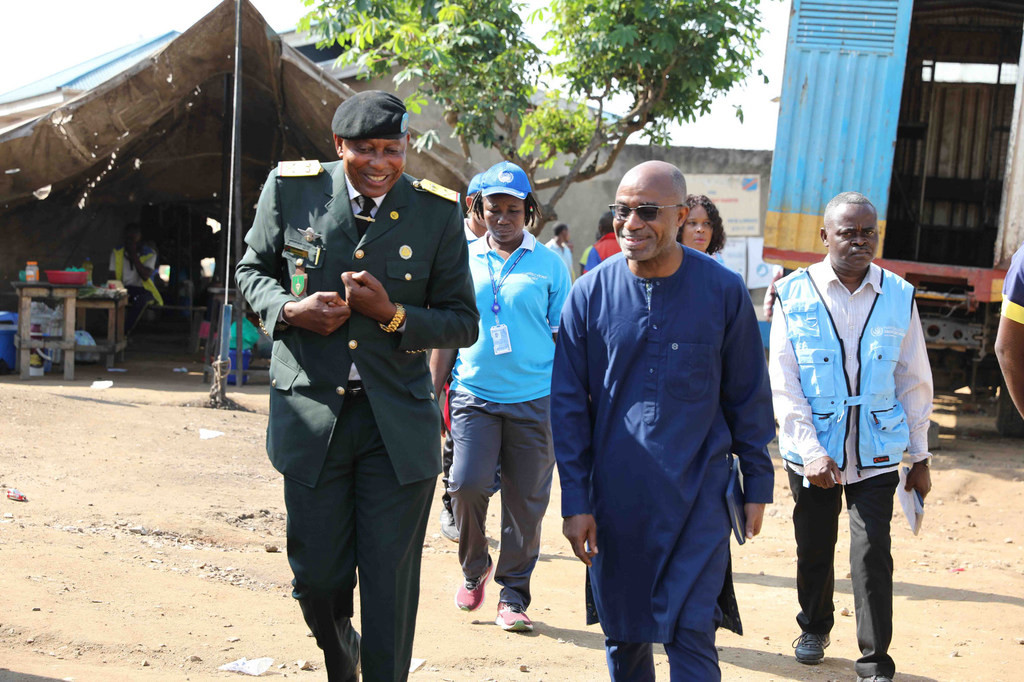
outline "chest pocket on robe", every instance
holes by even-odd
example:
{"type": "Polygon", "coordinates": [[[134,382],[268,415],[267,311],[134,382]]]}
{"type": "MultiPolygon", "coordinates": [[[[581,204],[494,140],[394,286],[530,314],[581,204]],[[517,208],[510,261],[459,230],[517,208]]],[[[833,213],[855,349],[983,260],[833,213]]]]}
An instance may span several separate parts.
{"type": "Polygon", "coordinates": [[[717,361],[713,347],[707,344],[699,344],[668,342],[666,348],[667,359],[666,366],[667,372],[663,380],[670,395],[678,399],[689,401],[705,398],[710,388],[713,364],[717,361]]]}

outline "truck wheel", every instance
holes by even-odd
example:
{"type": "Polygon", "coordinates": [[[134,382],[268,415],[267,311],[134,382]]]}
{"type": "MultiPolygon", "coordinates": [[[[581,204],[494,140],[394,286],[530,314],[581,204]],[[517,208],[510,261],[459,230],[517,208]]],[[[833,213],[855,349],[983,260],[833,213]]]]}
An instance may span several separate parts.
{"type": "Polygon", "coordinates": [[[996,413],[996,430],[1002,437],[1024,438],[1024,420],[1018,412],[1011,399],[1004,382],[999,388],[996,413]]]}

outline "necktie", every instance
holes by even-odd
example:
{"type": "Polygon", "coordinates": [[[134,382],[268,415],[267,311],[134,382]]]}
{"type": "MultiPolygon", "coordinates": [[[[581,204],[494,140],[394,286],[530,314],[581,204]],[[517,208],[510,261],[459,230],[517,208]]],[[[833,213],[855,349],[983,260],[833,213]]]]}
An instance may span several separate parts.
{"type": "Polygon", "coordinates": [[[356,201],[361,208],[360,212],[356,215],[356,228],[361,239],[364,235],[368,226],[373,220],[371,215],[372,209],[376,206],[372,198],[362,195],[356,196],[356,201]]]}

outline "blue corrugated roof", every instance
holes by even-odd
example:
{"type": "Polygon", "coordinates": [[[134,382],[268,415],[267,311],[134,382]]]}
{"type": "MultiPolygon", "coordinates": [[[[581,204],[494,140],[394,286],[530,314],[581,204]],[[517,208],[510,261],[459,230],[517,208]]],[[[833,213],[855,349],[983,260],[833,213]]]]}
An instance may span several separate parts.
{"type": "Polygon", "coordinates": [[[45,78],[0,95],[0,103],[11,102],[36,96],[62,89],[82,91],[90,89],[120,73],[156,52],[179,35],[179,31],[170,31],[156,38],[142,40],[134,44],[123,47],[64,70],[45,78]]]}

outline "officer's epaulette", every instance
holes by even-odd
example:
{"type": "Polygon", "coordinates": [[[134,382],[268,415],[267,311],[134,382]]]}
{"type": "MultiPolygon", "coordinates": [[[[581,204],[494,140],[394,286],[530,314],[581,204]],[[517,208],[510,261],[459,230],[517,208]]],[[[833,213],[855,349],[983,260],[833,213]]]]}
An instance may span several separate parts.
{"type": "Polygon", "coordinates": [[[429,180],[417,180],[413,182],[413,186],[416,190],[429,192],[445,199],[458,203],[459,201],[459,193],[439,185],[429,180]]]}
{"type": "Polygon", "coordinates": [[[315,160],[301,160],[299,161],[281,161],[278,165],[278,173],[279,177],[301,177],[316,176],[322,171],[322,167],[319,161],[315,160]]]}

